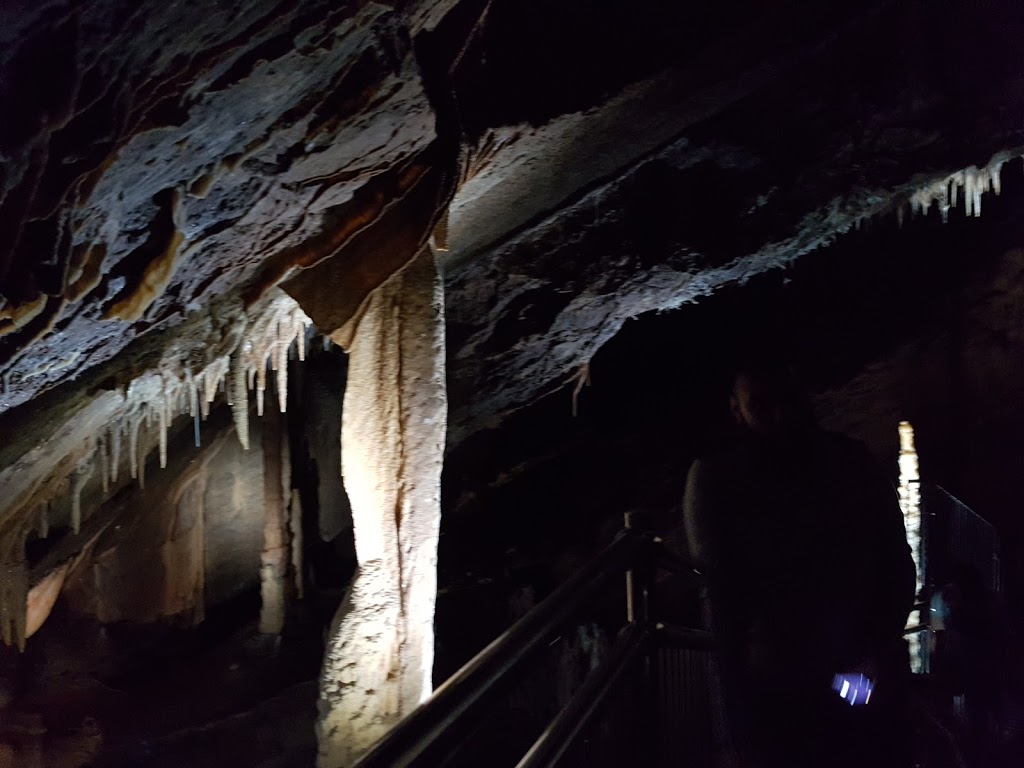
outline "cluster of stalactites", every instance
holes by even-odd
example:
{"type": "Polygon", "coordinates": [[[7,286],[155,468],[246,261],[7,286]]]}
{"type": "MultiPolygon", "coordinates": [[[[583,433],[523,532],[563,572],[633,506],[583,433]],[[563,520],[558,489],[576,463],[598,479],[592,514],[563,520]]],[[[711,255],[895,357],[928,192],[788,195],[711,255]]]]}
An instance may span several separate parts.
{"type": "Polygon", "coordinates": [[[229,369],[229,358],[224,356],[214,360],[201,372],[194,374],[187,368],[182,374],[162,372],[158,375],[157,384],[133,382],[128,390],[126,407],[121,416],[113,421],[97,438],[95,450],[88,453],[88,457],[76,470],[75,479],[83,475],[88,479],[99,465],[102,488],[105,493],[110,485],[117,482],[125,462],[131,478],[139,480],[140,486],[145,486],[145,461],[147,453],[147,439],[155,428],[161,469],[166,467],[168,455],[168,429],[177,416],[188,414],[194,421],[195,444],[200,445],[200,422],[208,417],[211,404],[222,389],[222,383],[229,369]]]}
{"type": "Polygon", "coordinates": [[[295,346],[299,361],[304,361],[306,352],[306,331],[311,322],[292,300],[284,298],[275,301],[267,311],[251,323],[244,339],[231,357],[231,382],[228,388],[228,401],[231,405],[237,434],[242,445],[247,450],[249,446],[248,415],[249,411],[248,392],[255,391],[258,416],[263,416],[268,372],[268,368],[276,374],[277,394],[280,412],[285,412],[287,408],[288,366],[289,352],[295,346]]]}
{"type": "MultiPolygon", "coordinates": [[[[201,445],[200,423],[208,417],[212,403],[222,391],[232,406],[238,436],[243,446],[248,449],[248,389],[256,388],[258,410],[262,416],[267,364],[276,372],[281,411],[285,410],[287,398],[287,366],[289,351],[295,344],[299,360],[305,360],[306,331],[311,321],[290,298],[280,296],[252,322],[234,353],[216,358],[195,375],[188,369],[148,374],[132,382],[127,389],[123,408],[98,435],[88,440],[69,475],[53,486],[54,497],[70,495],[70,525],[75,534],[79,533],[82,521],[82,495],[88,482],[97,474],[104,495],[125,471],[144,488],[146,458],[154,443],[159,447],[160,468],[166,467],[168,458],[168,430],[176,416],[187,414],[193,418],[195,445],[201,445]]],[[[30,518],[30,530],[42,539],[49,536],[53,500],[47,499],[40,502],[30,518]]],[[[3,560],[0,568],[8,569],[3,560]]]]}
{"type": "Polygon", "coordinates": [[[290,299],[282,296],[252,323],[234,353],[217,358],[196,375],[187,369],[182,373],[160,372],[158,387],[149,382],[133,382],[127,393],[128,406],[121,417],[113,422],[97,439],[95,449],[87,452],[88,457],[76,469],[72,482],[72,523],[77,533],[80,517],[78,500],[82,486],[93,473],[95,464],[99,464],[104,492],[118,480],[124,458],[131,476],[144,487],[147,438],[155,427],[161,468],[167,467],[168,430],[176,416],[187,414],[193,419],[195,445],[200,446],[200,423],[208,417],[211,404],[220,392],[224,392],[232,410],[239,439],[244,448],[248,449],[248,389],[256,389],[258,413],[262,416],[268,364],[276,372],[280,410],[285,412],[287,399],[287,367],[289,351],[295,344],[299,360],[305,360],[306,331],[311,321],[290,299]]]}
{"type": "MultiPolygon", "coordinates": [[[[944,223],[948,221],[949,211],[957,206],[960,199],[964,199],[964,210],[967,217],[981,217],[983,195],[992,191],[998,196],[1001,192],[1001,180],[1000,175],[1002,166],[1012,158],[1004,154],[998,154],[984,167],[971,166],[920,188],[913,193],[909,200],[912,213],[927,215],[932,205],[936,205],[944,223]]],[[[898,223],[903,224],[904,208],[902,204],[897,210],[898,223]]]]}
{"type": "Polygon", "coordinates": [[[21,516],[22,522],[0,533],[0,636],[6,644],[24,646],[29,577],[24,545],[30,532],[46,539],[50,533],[54,498],[70,498],[70,524],[74,534],[79,534],[82,523],[82,496],[87,485],[97,475],[104,495],[125,470],[145,488],[145,460],[154,443],[159,446],[160,467],[166,467],[168,458],[168,430],[177,415],[189,414],[193,419],[195,444],[200,445],[200,421],[205,420],[218,393],[224,392],[232,410],[239,440],[248,449],[248,392],[255,389],[258,413],[262,416],[268,367],[275,373],[280,411],[286,411],[289,355],[294,346],[299,361],[305,361],[307,330],[312,323],[291,298],[281,294],[250,316],[244,333],[234,352],[214,358],[198,373],[172,362],[156,373],[148,373],[130,382],[121,409],[98,434],[90,438],[78,449],[70,470],[52,483],[50,494],[21,516]]]}

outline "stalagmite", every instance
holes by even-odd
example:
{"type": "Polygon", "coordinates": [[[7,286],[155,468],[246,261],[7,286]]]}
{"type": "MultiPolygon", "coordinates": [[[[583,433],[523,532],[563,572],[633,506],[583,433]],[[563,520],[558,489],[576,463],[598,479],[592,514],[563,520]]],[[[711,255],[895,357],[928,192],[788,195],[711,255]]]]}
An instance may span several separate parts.
{"type": "Polygon", "coordinates": [[[440,480],[447,415],[445,372],[443,293],[431,252],[425,248],[414,261],[372,294],[357,325],[351,347],[342,423],[342,469],[351,503],[359,567],[347,597],[337,614],[325,655],[320,687],[319,763],[323,768],[349,766],[367,747],[430,694],[433,656],[433,617],[436,594],[436,558],[440,516],[440,480]]]}
{"type": "Polygon", "coordinates": [[[8,532],[0,543],[0,633],[6,645],[16,645],[20,650],[24,650],[26,634],[26,621],[29,573],[25,553],[25,533],[16,529],[8,532]]]}
{"type": "Polygon", "coordinates": [[[289,494],[290,474],[286,453],[286,442],[282,435],[283,417],[271,412],[262,424],[263,488],[264,509],[263,546],[260,557],[261,604],[259,624],[260,633],[280,635],[284,628],[288,605],[287,572],[290,559],[287,537],[286,500],[289,494]]]}
{"type": "Polygon", "coordinates": [[[289,528],[291,540],[291,562],[296,598],[300,600],[304,599],[303,552],[302,507],[300,494],[298,489],[292,489],[289,511],[289,528]]]}

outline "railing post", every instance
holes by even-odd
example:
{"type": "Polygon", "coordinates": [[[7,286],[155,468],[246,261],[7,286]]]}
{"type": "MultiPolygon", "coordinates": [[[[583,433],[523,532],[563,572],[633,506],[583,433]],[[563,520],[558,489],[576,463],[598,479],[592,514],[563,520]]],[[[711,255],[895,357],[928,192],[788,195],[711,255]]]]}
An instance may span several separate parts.
{"type": "MultiPolygon", "coordinates": [[[[631,568],[625,571],[626,605],[626,621],[634,624],[636,615],[635,587],[634,570],[631,568]]],[[[633,528],[633,513],[628,511],[624,515],[624,527],[628,529],[633,528]]]]}
{"type": "MultiPolygon", "coordinates": [[[[645,575],[648,569],[642,563],[639,568],[633,567],[626,571],[625,575],[626,597],[626,618],[628,623],[646,623],[649,617],[648,612],[648,588],[647,579],[645,575]]],[[[624,516],[624,528],[631,529],[637,527],[639,513],[635,511],[627,511],[624,516]]]]}
{"type": "MultiPolygon", "coordinates": [[[[648,639],[639,666],[640,678],[637,682],[639,694],[638,707],[631,718],[636,740],[634,753],[640,765],[652,764],[656,757],[656,703],[657,689],[655,685],[657,646],[652,634],[647,633],[649,622],[649,592],[651,583],[653,551],[649,545],[635,560],[632,567],[626,571],[626,606],[627,620],[630,625],[645,632],[648,639]]],[[[639,511],[627,511],[624,516],[624,525],[626,529],[645,528],[643,516],[639,511]]]]}

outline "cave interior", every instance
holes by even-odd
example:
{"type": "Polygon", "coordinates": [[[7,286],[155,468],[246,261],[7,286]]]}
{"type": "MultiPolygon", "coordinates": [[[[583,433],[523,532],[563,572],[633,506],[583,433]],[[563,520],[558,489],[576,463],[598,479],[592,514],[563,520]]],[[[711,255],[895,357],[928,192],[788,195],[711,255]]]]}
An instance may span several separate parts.
{"type": "MultiPolygon", "coordinates": [[[[922,483],[943,487],[991,524],[1000,538],[1001,598],[1012,626],[1024,617],[1024,222],[1013,213],[1024,200],[1024,6],[1014,0],[675,3],[668,0],[226,0],[193,4],[134,0],[4,0],[0,5],[0,644],[0,766],[302,766],[350,764],[347,750],[329,752],[331,706],[373,737],[459,668],[604,547],[635,509],[667,540],[678,532],[687,467],[732,434],[727,395],[736,364],[755,350],[786,360],[811,395],[820,425],[861,440],[895,484],[901,421],[913,424],[922,483]],[[363,584],[391,559],[406,576],[391,585],[404,623],[387,712],[370,723],[376,692],[337,675],[367,641],[363,584]]],[[[580,682],[571,664],[548,658],[549,683],[511,700],[506,738],[580,682]]],[[[580,629],[558,651],[578,660],[601,646],[580,629]]],[[[598,612],[621,611],[617,596],[598,612]]]]}

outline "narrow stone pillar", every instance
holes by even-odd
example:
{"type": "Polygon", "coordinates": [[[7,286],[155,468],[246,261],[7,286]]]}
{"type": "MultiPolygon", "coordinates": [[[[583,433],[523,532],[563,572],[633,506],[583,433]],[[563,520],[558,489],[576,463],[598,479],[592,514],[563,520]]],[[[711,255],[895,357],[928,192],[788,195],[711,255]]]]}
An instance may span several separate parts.
{"type": "Polygon", "coordinates": [[[287,615],[288,569],[291,557],[288,532],[286,489],[290,489],[290,468],[286,441],[282,439],[282,423],[284,417],[273,408],[268,408],[262,422],[261,443],[264,467],[264,543],[261,555],[261,592],[260,633],[279,635],[283,631],[287,615]]]}
{"type": "Polygon", "coordinates": [[[436,563],[440,516],[440,484],[447,416],[443,290],[430,249],[426,248],[405,268],[377,289],[369,298],[352,337],[342,420],[342,470],[352,507],[358,571],[334,621],[325,656],[321,682],[319,734],[321,768],[344,768],[430,693],[432,686],[434,604],[436,597],[436,563]]]}

